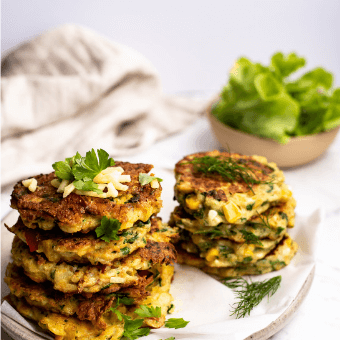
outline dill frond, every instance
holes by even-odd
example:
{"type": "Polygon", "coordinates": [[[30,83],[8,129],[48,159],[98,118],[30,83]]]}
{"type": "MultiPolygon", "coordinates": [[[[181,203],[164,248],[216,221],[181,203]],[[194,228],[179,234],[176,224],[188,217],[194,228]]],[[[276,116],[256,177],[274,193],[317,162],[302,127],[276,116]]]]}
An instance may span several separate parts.
{"type": "Polygon", "coordinates": [[[237,319],[245,317],[246,315],[250,315],[251,310],[255,307],[268,295],[268,299],[275,294],[279,287],[282,279],[281,275],[262,281],[252,282],[248,283],[244,278],[229,279],[225,279],[223,283],[228,287],[234,290],[237,297],[238,301],[232,305],[233,310],[232,310],[230,315],[235,315],[237,319]]]}
{"type": "Polygon", "coordinates": [[[222,157],[205,156],[201,157],[196,157],[191,161],[189,163],[193,164],[195,172],[201,172],[205,174],[216,173],[222,176],[226,180],[230,182],[242,181],[246,183],[251,191],[253,192],[251,185],[256,184],[267,184],[272,182],[256,179],[254,170],[250,168],[243,164],[242,160],[236,160],[231,157],[222,157]]]}

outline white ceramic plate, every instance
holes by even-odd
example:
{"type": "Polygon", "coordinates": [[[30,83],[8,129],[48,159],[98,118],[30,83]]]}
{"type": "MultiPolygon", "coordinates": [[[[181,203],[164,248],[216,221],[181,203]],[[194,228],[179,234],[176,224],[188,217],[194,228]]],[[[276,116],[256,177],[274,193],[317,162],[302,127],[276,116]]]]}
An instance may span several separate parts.
{"type": "MultiPolygon", "coordinates": [[[[249,324],[250,318],[238,320],[229,320],[229,308],[230,300],[233,296],[232,292],[216,280],[194,268],[190,268],[185,266],[177,266],[175,278],[173,285],[172,292],[175,298],[175,305],[180,305],[180,311],[171,317],[182,317],[187,320],[190,320],[193,329],[200,330],[206,321],[207,333],[202,334],[202,339],[210,339],[209,334],[210,324],[215,325],[219,323],[228,323],[239,322],[236,327],[241,327],[247,323],[249,324]],[[210,289],[211,291],[218,290],[226,292],[225,301],[221,301],[220,296],[212,297],[215,299],[212,303],[210,299],[203,300],[202,295],[203,288],[205,292],[210,289]],[[204,312],[208,310],[211,303],[215,304],[214,308],[219,313],[220,319],[217,318],[208,311],[204,316],[204,312]],[[201,301],[196,301],[198,296],[201,301]],[[200,283],[203,287],[198,287],[200,283]],[[193,292],[196,288],[197,292],[193,292]]],[[[268,301],[269,308],[273,308],[271,314],[276,317],[268,323],[261,323],[261,328],[257,327],[256,331],[252,332],[243,338],[258,340],[267,339],[280,330],[288,323],[306,296],[311,286],[314,275],[314,266],[309,263],[307,272],[300,284],[299,289],[295,291],[293,298],[286,301],[282,313],[275,313],[276,309],[275,303],[280,305],[281,301],[269,300],[274,302],[272,307],[268,301]]],[[[13,235],[4,227],[4,223],[11,226],[16,222],[18,215],[17,211],[13,211],[6,216],[2,222],[2,270],[1,274],[2,284],[2,298],[9,293],[7,286],[2,282],[7,264],[10,260],[10,252],[13,235]]],[[[21,340],[41,340],[43,338],[20,324],[6,315],[2,314],[2,325],[3,329],[11,338],[21,340]]],[[[181,334],[177,333],[173,330],[171,334],[167,334],[168,329],[160,329],[157,333],[147,337],[147,339],[155,339],[166,338],[172,335],[177,339],[195,339],[189,330],[183,329],[181,334]]],[[[163,220],[173,208],[174,203],[169,200],[173,192],[173,187],[169,185],[163,188],[163,200],[170,203],[165,204],[163,211],[163,220]]],[[[294,263],[274,275],[282,274],[282,282],[290,282],[292,273],[286,275],[285,269],[294,268],[295,264],[294,263]]],[[[157,172],[163,179],[168,175],[157,172]]],[[[217,339],[221,339],[221,337],[215,335],[210,338],[217,339]]],[[[300,237],[304,235],[304,229],[302,228],[300,237]]],[[[280,294],[285,297],[282,287],[280,294]]],[[[301,256],[296,256],[300,258],[297,262],[301,262],[301,256]]],[[[309,220],[304,223],[310,225],[309,220]]],[[[255,312],[255,317],[263,317],[263,315],[256,316],[255,312]]],[[[5,336],[1,339],[6,340],[5,336]]]]}

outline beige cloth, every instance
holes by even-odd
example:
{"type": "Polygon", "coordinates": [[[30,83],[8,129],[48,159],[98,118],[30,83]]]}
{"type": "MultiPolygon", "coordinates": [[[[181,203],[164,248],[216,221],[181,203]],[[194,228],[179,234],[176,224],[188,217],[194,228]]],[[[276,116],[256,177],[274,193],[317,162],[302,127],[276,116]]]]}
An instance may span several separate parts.
{"type": "Polygon", "coordinates": [[[23,178],[43,172],[50,172],[52,163],[73,155],[78,151],[82,154],[91,149],[103,148],[114,158],[144,150],[156,141],[180,130],[192,123],[203,111],[206,102],[192,99],[166,96],[162,93],[159,77],[153,66],[141,55],[128,47],[112,42],[88,29],[74,25],[65,25],[48,32],[22,45],[2,58],[2,90],[2,188],[23,178]]]}

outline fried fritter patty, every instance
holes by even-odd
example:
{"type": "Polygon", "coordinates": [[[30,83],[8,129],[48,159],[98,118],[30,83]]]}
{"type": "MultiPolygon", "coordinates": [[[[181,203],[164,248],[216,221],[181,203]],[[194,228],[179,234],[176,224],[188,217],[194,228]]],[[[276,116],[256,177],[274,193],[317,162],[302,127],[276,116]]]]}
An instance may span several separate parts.
{"type": "Polygon", "coordinates": [[[233,277],[237,277],[245,275],[257,275],[267,273],[272,271],[279,270],[289,264],[290,262],[297,252],[298,246],[296,242],[292,240],[288,234],[286,234],[279,244],[269,253],[263,258],[252,264],[241,264],[234,267],[219,268],[217,267],[210,267],[205,260],[178,247],[178,263],[182,264],[186,264],[197,267],[210,274],[216,275],[222,278],[233,277]]]}
{"type": "Polygon", "coordinates": [[[54,262],[61,262],[59,261],[82,263],[89,263],[96,265],[100,263],[108,265],[113,261],[123,257],[141,247],[144,247],[146,243],[146,236],[150,230],[151,226],[151,222],[138,222],[131,228],[124,230],[120,235],[119,240],[114,240],[107,242],[97,237],[95,232],[90,232],[86,234],[79,233],[75,234],[64,234],[58,230],[46,231],[38,229],[34,229],[27,228],[19,217],[18,222],[11,228],[7,229],[15,234],[24,242],[29,245],[31,251],[35,251],[39,253],[43,253],[49,261],[54,262]]]}
{"type": "Polygon", "coordinates": [[[131,182],[124,183],[128,186],[128,191],[119,191],[119,196],[115,198],[100,198],[87,196],[83,196],[72,193],[64,199],[62,193],[57,193],[57,189],[51,185],[51,180],[56,178],[54,172],[46,175],[39,175],[34,177],[38,183],[37,191],[31,192],[19,182],[15,185],[11,200],[11,206],[19,211],[21,217],[24,224],[28,227],[33,229],[37,227],[47,230],[50,230],[57,226],[63,231],[69,233],[81,232],[86,233],[100,225],[100,222],[103,216],[117,219],[122,223],[121,229],[131,228],[137,220],[146,221],[154,214],[158,214],[162,206],[161,195],[161,187],[153,189],[150,184],[141,186],[138,179],[139,173],[148,173],[153,167],[152,165],[139,163],[133,164],[126,162],[116,162],[115,166],[121,166],[124,170],[124,174],[131,175],[131,182]]]}
{"type": "Polygon", "coordinates": [[[29,245],[31,251],[35,251],[39,253],[43,253],[49,261],[54,262],[61,262],[59,261],[82,263],[90,263],[94,265],[101,264],[109,265],[116,260],[126,256],[136,250],[145,247],[147,240],[154,240],[158,242],[168,242],[172,239],[178,237],[178,233],[177,228],[171,228],[162,223],[161,219],[157,217],[152,217],[151,221],[135,223],[134,227],[124,230],[120,235],[119,240],[114,240],[107,242],[97,238],[96,234],[92,232],[85,234],[80,233],[71,235],[65,234],[59,231],[45,231],[37,229],[33,230],[26,227],[19,218],[18,222],[11,228],[7,227],[9,231],[13,232],[24,242],[29,245]]]}
{"type": "Polygon", "coordinates": [[[212,222],[209,218],[205,219],[197,219],[186,213],[184,209],[180,206],[176,207],[174,211],[172,212],[169,224],[177,226],[186,230],[194,234],[200,234],[208,236],[212,239],[225,238],[229,239],[233,241],[243,243],[251,236],[261,239],[267,238],[272,240],[276,240],[285,232],[287,227],[292,228],[295,222],[295,216],[294,209],[296,205],[295,199],[292,197],[286,202],[281,202],[276,205],[271,207],[261,214],[254,216],[244,224],[228,224],[221,222],[215,226],[215,218],[212,222]]]}
{"type": "Polygon", "coordinates": [[[175,169],[176,182],[175,187],[175,196],[177,200],[188,213],[197,218],[207,218],[211,210],[216,212],[219,218],[216,225],[221,222],[225,223],[242,224],[256,215],[265,211],[273,204],[277,202],[286,202],[292,194],[288,188],[284,183],[284,175],[278,168],[275,163],[268,163],[264,157],[256,156],[246,156],[224,152],[220,152],[216,151],[198,153],[187,156],[177,163],[175,169]],[[194,166],[191,161],[196,158],[201,158],[205,156],[218,157],[221,159],[231,158],[249,169],[248,173],[254,178],[263,182],[259,184],[248,184],[244,181],[230,182],[217,173],[204,173],[195,171],[194,166]]]}
{"type": "Polygon", "coordinates": [[[69,316],[75,315],[80,320],[86,320],[90,321],[97,327],[105,329],[107,325],[101,316],[108,311],[112,305],[117,303],[117,297],[128,297],[133,299],[133,304],[140,304],[145,298],[149,296],[151,291],[154,286],[159,286],[158,279],[163,269],[162,265],[155,266],[150,272],[146,271],[141,275],[138,284],[130,287],[124,288],[113,294],[88,294],[84,295],[80,294],[67,294],[54,290],[50,283],[36,283],[25,276],[21,268],[10,263],[7,267],[5,281],[9,288],[12,294],[19,298],[24,297],[29,305],[35,306],[47,310],[69,316]]]}
{"type": "MultiPolygon", "coordinates": [[[[108,339],[115,340],[121,339],[124,329],[124,321],[119,321],[115,313],[109,310],[102,314],[101,318],[106,325],[105,329],[100,328],[90,322],[85,320],[81,320],[77,317],[60,314],[28,304],[24,298],[19,298],[11,294],[9,297],[9,301],[18,311],[22,315],[37,322],[44,330],[48,331],[54,335],[56,339],[61,340],[91,340],[89,339],[104,340],[108,339]]],[[[144,318],[143,326],[158,328],[164,325],[166,314],[171,305],[172,297],[169,291],[173,273],[173,266],[161,265],[159,268],[159,284],[153,285],[149,296],[139,304],[161,308],[161,317],[157,318],[144,318]]],[[[131,306],[119,305],[117,309],[120,313],[127,315],[134,319],[140,317],[133,311],[139,306],[133,305],[131,306]]]]}
{"type": "Polygon", "coordinates": [[[61,263],[50,262],[42,255],[30,253],[27,245],[16,236],[13,241],[12,254],[14,264],[23,268],[26,275],[36,282],[52,281],[55,289],[67,293],[95,293],[106,288],[112,284],[116,284],[121,288],[135,284],[138,280],[138,270],[148,270],[154,263],[169,264],[176,260],[176,251],[174,247],[171,243],[163,242],[157,242],[149,240],[144,248],[139,249],[130,255],[122,259],[114,262],[109,266],[105,265],[99,265],[95,266],[89,265],[61,263]]]}
{"type": "Polygon", "coordinates": [[[284,237],[284,233],[276,240],[263,239],[259,240],[252,240],[251,243],[238,243],[224,238],[212,239],[206,236],[199,234],[192,234],[189,236],[192,242],[184,241],[181,243],[181,247],[187,251],[199,253],[200,257],[205,258],[207,265],[213,267],[229,267],[238,265],[244,263],[249,264],[257,262],[260,259],[266,256],[280,241],[284,237]]]}

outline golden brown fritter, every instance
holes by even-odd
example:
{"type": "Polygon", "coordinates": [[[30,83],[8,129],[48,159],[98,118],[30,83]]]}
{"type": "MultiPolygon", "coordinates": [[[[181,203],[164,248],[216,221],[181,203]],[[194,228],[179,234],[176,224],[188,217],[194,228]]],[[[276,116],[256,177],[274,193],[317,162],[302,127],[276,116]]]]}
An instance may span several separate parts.
{"type": "MultiPolygon", "coordinates": [[[[187,189],[192,188],[192,191],[207,192],[216,199],[226,201],[229,194],[248,192],[250,189],[248,184],[243,181],[237,182],[228,182],[220,175],[216,173],[205,174],[203,173],[194,171],[194,165],[190,162],[195,158],[200,158],[205,156],[218,157],[229,157],[240,162],[241,164],[250,169],[256,180],[265,181],[271,181],[273,173],[278,172],[277,166],[273,167],[273,163],[268,164],[263,157],[247,156],[234,153],[222,152],[215,150],[213,151],[196,153],[186,156],[175,165],[175,171],[176,177],[181,176],[180,180],[187,183],[187,189]],[[222,186],[225,190],[219,190],[222,186]]],[[[258,184],[254,184],[255,187],[258,184]]]]}
{"type": "Polygon", "coordinates": [[[207,265],[213,267],[226,267],[237,266],[244,263],[249,264],[254,263],[266,256],[270,251],[276,247],[276,246],[285,235],[285,233],[280,235],[276,240],[264,239],[253,241],[250,243],[238,243],[225,238],[213,239],[210,238],[201,234],[191,234],[190,237],[191,241],[188,242],[184,241],[181,245],[186,251],[193,252],[193,245],[196,245],[200,257],[205,258],[207,265]]]}
{"type": "MultiPolygon", "coordinates": [[[[12,294],[7,297],[10,304],[23,316],[35,321],[45,330],[51,333],[59,340],[105,340],[109,339],[113,340],[117,340],[121,338],[124,330],[124,321],[118,319],[116,313],[109,310],[102,314],[101,318],[106,325],[105,329],[101,328],[89,321],[85,320],[80,320],[79,317],[65,315],[29,304],[25,298],[19,298],[12,294]]],[[[144,305],[161,308],[161,316],[158,318],[153,317],[149,318],[144,318],[143,326],[158,328],[163,326],[166,318],[167,312],[171,305],[172,297],[169,292],[174,270],[172,266],[164,265],[157,265],[152,269],[158,269],[159,280],[151,285],[150,294],[137,305],[128,306],[121,304],[116,309],[121,313],[134,319],[140,317],[134,311],[140,305],[144,305]]],[[[90,310],[87,316],[91,317],[93,314],[90,310]]],[[[85,310],[83,316],[86,316],[85,310]]]]}
{"type": "Polygon", "coordinates": [[[144,247],[146,243],[146,238],[151,226],[151,222],[147,223],[137,222],[132,228],[126,229],[119,234],[119,240],[114,240],[107,242],[97,237],[94,231],[84,234],[80,233],[72,234],[63,234],[60,230],[56,229],[50,231],[46,231],[39,229],[33,229],[27,228],[19,217],[18,222],[11,228],[7,229],[19,237],[24,242],[29,245],[31,251],[35,251],[39,253],[43,253],[49,261],[54,262],[61,262],[59,261],[82,263],[90,263],[94,265],[101,264],[109,265],[112,262],[123,257],[139,248],[144,247]]]}
{"type": "Polygon", "coordinates": [[[58,291],[55,291],[51,285],[47,284],[36,283],[25,276],[20,267],[18,267],[10,263],[7,268],[5,280],[12,294],[19,298],[24,297],[28,304],[54,312],[70,316],[76,314],[79,320],[86,320],[90,321],[99,328],[106,328],[106,324],[101,319],[102,314],[106,312],[111,306],[116,297],[112,294],[108,295],[96,294],[89,299],[80,294],[64,294],[58,291]]]}
{"type": "Polygon", "coordinates": [[[221,152],[216,151],[198,153],[187,156],[177,163],[175,169],[176,182],[175,187],[175,196],[177,200],[188,213],[198,219],[206,218],[214,212],[213,225],[217,225],[222,222],[225,223],[242,224],[256,215],[265,211],[272,205],[279,201],[286,202],[291,196],[291,192],[284,183],[284,176],[274,163],[268,163],[264,157],[256,156],[244,156],[237,154],[232,154],[225,152],[221,152]],[[195,171],[194,166],[191,161],[196,158],[201,158],[205,156],[217,157],[221,159],[230,157],[249,169],[248,174],[257,180],[262,182],[258,184],[248,184],[242,180],[232,182],[225,179],[216,172],[207,174],[195,171]]]}
{"type": "MultiPolygon", "coordinates": [[[[90,321],[97,327],[105,329],[107,324],[102,320],[102,315],[109,310],[113,303],[116,304],[116,294],[67,294],[54,290],[50,283],[36,283],[25,276],[21,268],[10,263],[7,267],[5,281],[9,288],[12,294],[19,298],[25,298],[28,304],[34,306],[57,313],[70,316],[75,314],[79,320],[86,320],[90,321]]],[[[148,271],[141,276],[137,284],[130,287],[124,288],[118,291],[119,296],[126,296],[133,299],[133,303],[138,303],[150,295],[152,285],[146,289],[150,284],[155,285],[159,283],[153,283],[155,276],[152,272],[148,271]]]]}
{"type": "Polygon", "coordinates": [[[177,228],[171,228],[162,223],[161,219],[157,217],[152,217],[151,221],[143,222],[137,222],[132,228],[126,229],[119,233],[119,240],[114,240],[107,242],[97,238],[96,234],[93,231],[86,234],[78,233],[72,235],[63,233],[57,229],[50,231],[46,231],[39,229],[30,229],[25,226],[20,218],[14,226],[7,229],[14,233],[24,242],[29,245],[30,251],[35,251],[44,254],[50,262],[61,262],[90,263],[94,265],[100,264],[109,265],[114,261],[124,257],[138,249],[145,247],[148,240],[160,242],[167,242],[178,237],[177,228]]]}
{"type": "Polygon", "coordinates": [[[176,251],[173,245],[169,243],[158,243],[151,240],[148,241],[145,248],[141,248],[121,260],[114,261],[111,265],[96,265],[98,266],[76,264],[58,263],[48,261],[44,256],[29,252],[28,246],[17,237],[13,239],[12,254],[14,264],[23,268],[26,275],[36,282],[42,282],[49,281],[53,282],[54,289],[59,290],[65,293],[95,293],[103,289],[112,284],[117,284],[120,288],[129,286],[138,282],[138,270],[149,270],[155,264],[172,264],[176,259],[176,251]]]}
{"type": "Polygon", "coordinates": [[[18,210],[23,221],[26,226],[33,229],[37,227],[48,230],[58,226],[62,230],[68,233],[81,232],[86,233],[100,225],[100,222],[103,216],[117,219],[122,223],[121,229],[130,228],[137,220],[147,221],[154,214],[158,213],[162,207],[161,194],[161,187],[153,189],[150,184],[141,186],[138,179],[139,173],[148,173],[154,166],[140,163],[136,164],[125,162],[116,162],[115,166],[121,166],[124,170],[124,174],[131,175],[131,182],[124,183],[128,186],[128,191],[119,191],[118,197],[114,198],[102,198],[86,196],[82,196],[72,193],[63,199],[62,193],[57,193],[57,189],[51,185],[51,180],[56,178],[54,172],[46,175],[39,175],[34,177],[38,183],[37,191],[31,192],[19,182],[15,185],[11,200],[11,207],[18,210]]]}
{"type": "Polygon", "coordinates": [[[257,275],[279,270],[288,265],[298,250],[298,246],[296,242],[292,240],[288,234],[286,234],[279,244],[269,253],[263,258],[252,264],[241,264],[234,267],[210,267],[205,259],[200,257],[196,254],[190,253],[184,250],[179,246],[177,248],[178,255],[177,259],[179,264],[186,264],[197,267],[210,274],[216,275],[222,278],[233,277],[237,277],[245,275],[257,275]]]}
{"type": "Polygon", "coordinates": [[[268,238],[272,240],[276,240],[289,228],[293,228],[295,221],[295,216],[294,209],[296,205],[295,199],[291,197],[288,202],[279,202],[278,204],[271,207],[261,214],[254,216],[243,224],[236,224],[224,223],[222,222],[215,226],[212,226],[208,218],[194,218],[185,211],[181,206],[177,206],[171,214],[169,225],[182,228],[194,234],[200,234],[208,236],[212,239],[226,238],[236,242],[243,243],[251,236],[261,239],[268,238]]]}

